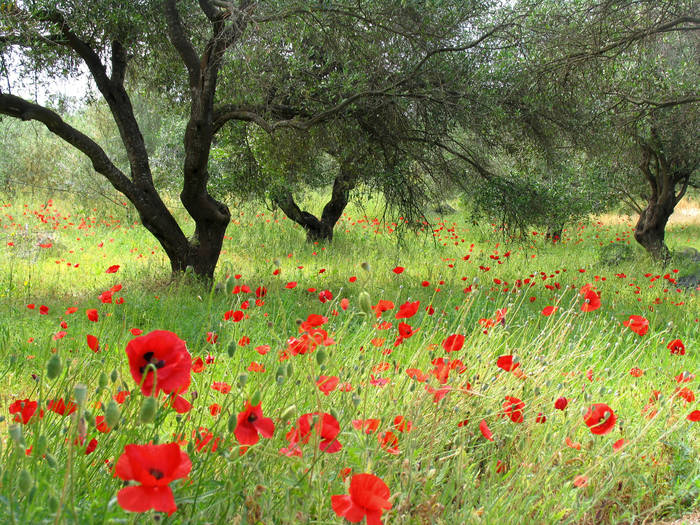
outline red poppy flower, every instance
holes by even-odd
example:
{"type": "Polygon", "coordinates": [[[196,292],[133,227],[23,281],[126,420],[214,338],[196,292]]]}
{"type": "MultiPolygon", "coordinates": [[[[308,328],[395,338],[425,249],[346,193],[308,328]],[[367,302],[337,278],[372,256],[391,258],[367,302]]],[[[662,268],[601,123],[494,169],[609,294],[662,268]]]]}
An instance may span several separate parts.
{"type": "Polygon", "coordinates": [[[400,266],[396,266],[392,271],[394,273],[398,275],[404,272],[405,268],[400,266]]]}
{"type": "Polygon", "coordinates": [[[126,445],[116,464],[115,475],[126,481],[138,481],[140,485],[125,487],[118,492],[117,499],[120,506],[127,511],[136,512],[145,512],[150,509],[171,515],[177,510],[172,491],[168,484],[174,480],[182,478],[188,475],[191,469],[191,462],[186,452],[182,451],[177,443],[156,445],[126,445]]]}
{"type": "Polygon", "coordinates": [[[585,423],[593,434],[602,435],[609,433],[613,428],[616,422],[617,418],[612,409],[607,404],[601,403],[591,405],[583,417],[585,423]]]}
{"type": "Polygon", "coordinates": [[[77,410],[77,405],[72,402],[65,403],[63,397],[58,400],[50,400],[47,406],[48,410],[52,411],[60,415],[67,415],[71,414],[77,410]]]}
{"type": "Polygon", "coordinates": [[[627,440],[623,439],[618,439],[612,446],[614,452],[617,452],[623,448],[628,442],[627,440]]]}
{"type": "Polygon", "coordinates": [[[585,312],[589,312],[594,311],[600,308],[601,304],[600,295],[595,292],[590,284],[587,284],[580,289],[580,294],[584,296],[584,301],[581,307],[581,311],[585,312]]]}
{"type": "Polygon", "coordinates": [[[39,309],[39,313],[42,315],[47,315],[49,311],[49,309],[47,306],[43,305],[41,305],[39,309]]]}
{"type": "Polygon", "coordinates": [[[398,449],[399,442],[398,437],[391,431],[387,431],[378,435],[378,440],[381,448],[387,452],[394,455],[399,454],[399,447],[398,449]]]}
{"type": "Polygon", "coordinates": [[[92,351],[96,353],[100,350],[99,346],[99,342],[98,340],[95,336],[88,334],[86,337],[88,346],[92,351]]]}
{"type": "Polygon", "coordinates": [[[558,308],[559,307],[553,306],[546,306],[541,312],[543,316],[549,316],[553,314],[558,308]]]}
{"type": "Polygon", "coordinates": [[[301,323],[300,328],[300,333],[304,331],[310,332],[312,329],[317,328],[328,322],[328,318],[324,316],[317,314],[310,314],[305,321],[301,323]]]}
{"type": "Polygon", "coordinates": [[[407,368],[406,371],[407,375],[413,379],[420,382],[425,382],[428,380],[428,376],[421,371],[420,369],[414,368],[407,368]]]}
{"type": "Polygon", "coordinates": [[[96,309],[86,309],[86,314],[89,320],[93,322],[97,322],[99,318],[99,315],[96,309]]]}
{"type": "Polygon", "coordinates": [[[490,441],[494,441],[493,438],[493,434],[489,428],[485,420],[482,420],[479,425],[479,428],[484,438],[490,441]]]}
{"type": "Polygon", "coordinates": [[[680,355],[685,355],[685,347],[683,343],[680,339],[675,339],[670,341],[667,347],[671,352],[671,354],[680,355]]]}
{"type": "Polygon", "coordinates": [[[630,370],[630,375],[632,375],[634,377],[640,377],[644,374],[643,370],[637,367],[635,367],[630,370]]]}
{"type": "Polygon", "coordinates": [[[461,334],[454,334],[449,336],[443,341],[442,345],[444,349],[447,353],[455,351],[459,351],[463,346],[465,340],[465,336],[461,334]]]}
{"type": "Polygon", "coordinates": [[[515,360],[513,355],[506,355],[500,356],[497,360],[497,366],[502,369],[508,372],[512,371],[520,365],[519,361],[515,360]]]}
{"type": "Polygon", "coordinates": [[[111,429],[107,426],[105,418],[105,416],[96,416],[95,419],[95,425],[97,430],[102,433],[108,433],[111,429]]]}
{"type": "Polygon", "coordinates": [[[522,423],[524,419],[523,416],[522,411],[525,407],[525,403],[519,399],[511,396],[506,396],[503,405],[504,413],[515,423],[522,423]]]}
{"type": "Polygon", "coordinates": [[[110,289],[101,293],[98,298],[104,304],[110,304],[112,303],[112,299],[113,293],[110,289]]]}
{"type": "Polygon", "coordinates": [[[406,319],[410,318],[415,315],[420,305],[420,301],[416,301],[414,302],[407,302],[403,304],[399,307],[399,311],[396,313],[395,318],[398,319],[406,319]]]}
{"type": "Polygon", "coordinates": [[[134,338],[127,344],[126,351],[129,361],[131,374],[135,382],[141,386],[142,393],[147,396],[152,395],[155,385],[155,396],[161,392],[179,394],[183,393],[188,389],[191,379],[192,360],[184,342],[173,332],[162,330],[155,330],[146,335],[134,338]],[[153,374],[149,365],[153,365],[157,370],[157,374],[153,374]],[[144,373],[147,374],[144,380],[144,373]]]}
{"type": "Polygon", "coordinates": [[[412,421],[406,419],[404,416],[399,415],[394,418],[394,425],[398,432],[410,432],[412,429],[412,421]]]}
{"type": "Polygon", "coordinates": [[[546,422],[547,421],[547,417],[541,413],[538,413],[536,417],[536,422],[542,424],[546,422]]]}
{"type": "Polygon", "coordinates": [[[377,304],[371,307],[375,313],[377,318],[380,317],[383,312],[393,309],[395,305],[392,301],[386,300],[379,300],[377,304]]]}
{"type": "Polygon", "coordinates": [[[561,410],[565,410],[568,405],[569,400],[565,397],[561,397],[556,400],[554,405],[555,409],[561,410]]]}
{"type": "Polygon", "coordinates": [[[316,383],[320,391],[324,393],[327,396],[331,392],[335,390],[339,382],[339,378],[336,376],[327,376],[321,375],[316,383]]]}
{"type": "Polygon", "coordinates": [[[105,273],[110,274],[116,273],[120,268],[120,266],[118,265],[112,265],[107,269],[105,273]]]}
{"type": "Polygon", "coordinates": [[[381,516],[384,510],[392,509],[392,505],[389,501],[390,491],[386,484],[379,478],[371,474],[360,473],[352,476],[348,495],[331,495],[331,501],[332,507],[335,513],[351,522],[360,522],[363,518],[367,517],[367,525],[382,525],[381,516]]]}
{"type": "Polygon", "coordinates": [[[352,420],[352,426],[357,430],[363,431],[364,433],[369,434],[377,430],[380,424],[380,419],[372,418],[364,420],[352,420]]]}
{"type": "Polygon", "coordinates": [[[211,388],[224,394],[230,393],[231,389],[231,385],[225,382],[213,382],[211,388]]]}
{"type": "Polygon", "coordinates": [[[574,486],[578,488],[587,486],[588,484],[588,477],[584,475],[579,475],[577,476],[576,476],[573,482],[574,486]]]}
{"type": "Polygon", "coordinates": [[[399,334],[403,339],[409,338],[421,329],[413,329],[413,327],[406,323],[400,322],[398,328],[399,334]]]}
{"type": "Polygon", "coordinates": [[[340,432],[340,426],[337,420],[332,415],[327,413],[316,412],[302,415],[297,421],[297,425],[287,433],[286,438],[292,445],[300,442],[304,444],[308,443],[311,437],[313,430],[321,439],[319,446],[320,450],[330,453],[338,452],[343,447],[336,438],[340,432]]]}
{"type": "Polygon", "coordinates": [[[256,406],[252,406],[249,401],[245,401],[244,411],[238,414],[237,425],[234,431],[234,434],[239,443],[243,445],[253,445],[259,442],[259,434],[266,438],[271,438],[275,430],[275,426],[271,418],[265,418],[263,415],[260,402],[256,406]]]}
{"type": "Polygon", "coordinates": [[[631,315],[628,320],[621,323],[632,331],[641,336],[645,335],[649,328],[649,321],[645,318],[641,316],[637,315],[631,315]]]}
{"type": "Polygon", "coordinates": [[[689,421],[694,422],[699,422],[700,420],[700,410],[695,410],[688,414],[688,415],[686,419],[689,421]]]}
{"type": "Polygon", "coordinates": [[[9,413],[14,415],[14,421],[24,424],[28,423],[34,415],[38,407],[38,402],[27,399],[19,400],[12,403],[9,407],[9,413]]]}

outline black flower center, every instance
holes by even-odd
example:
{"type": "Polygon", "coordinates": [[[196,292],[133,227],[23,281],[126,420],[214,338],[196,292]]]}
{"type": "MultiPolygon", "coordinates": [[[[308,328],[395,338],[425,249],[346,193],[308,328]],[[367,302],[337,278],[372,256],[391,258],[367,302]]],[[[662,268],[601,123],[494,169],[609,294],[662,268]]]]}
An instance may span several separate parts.
{"type": "Polygon", "coordinates": [[[158,480],[162,479],[164,476],[163,472],[157,469],[153,468],[152,468],[148,470],[152,476],[158,480]]]}
{"type": "Polygon", "coordinates": [[[144,354],[143,357],[145,364],[140,367],[139,370],[140,373],[143,374],[145,370],[150,364],[154,365],[157,369],[163,368],[166,364],[164,360],[160,360],[155,357],[154,352],[150,351],[144,354]]]}
{"type": "Polygon", "coordinates": [[[256,415],[253,413],[252,413],[248,416],[247,420],[249,423],[253,423],[254,422],[258,419],[256,415]]]}

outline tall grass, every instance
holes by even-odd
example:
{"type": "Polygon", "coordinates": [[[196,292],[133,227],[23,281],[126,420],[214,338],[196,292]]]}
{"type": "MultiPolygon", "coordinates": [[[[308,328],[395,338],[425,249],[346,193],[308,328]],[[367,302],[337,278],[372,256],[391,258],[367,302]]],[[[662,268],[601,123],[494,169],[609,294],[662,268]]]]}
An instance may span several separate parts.
{"type": "MultiPolygon", "coordinates": [[[[341,523],[331,507],[331,495],[348,493],[343,469],[376,474],[390,487],[392,508],[382,516],[384,523],[633,523],[686,513],[699,507],[700,477],[698,426],[686,417],[699,407],[681,388],[698,396],[698,295],[671,282],[686,270],[683,259],[670,268],[657,268],[635,247],[629,223],[591,222],[570,227],[556,246],[535,231],[526,239],[504,239],[494,225],[474,225],[459,214],[434,221],[397,244],[394,226],[376,222],[352,208],[338,225],[332,245],[306,245],[302,231],[281,216],[248,207],[235,210],[217,275],[220,287],[206,290],[188,277],[170,282],[167,261],[152,237],[121,208],[81,207],[68,201],[44,203],[13,201],[1,208],[0,331],[0,411],[3,415],[0,484],[0,523],[149,523],[341,523]],[[139,423],[144,398],[131,376],[124,349],[133,336],[130,330],[171,330],[186,341],[190,353],[204,362],[185,396],[193,408],[183,415],[161,405],[151,423],[139,423]],[[127,444],[165,443],[178,440],[193,462],[188,478],[171,483],[178,509],[173,515],[127,513],[115,496],[124,484],[113,471],[127,444]],[[313,441],[301,445],[302,458],[279,453],[289,444],[285,436],[303,413],[330,413],[340,422],[340,452],[322,453],[313,441]],[[232,430],[246,400],[260,397],[264,415],[275,420],[275,433],[242,453],[232,430]],[[329,318],[323,326],[335,343],[282,361],[281,354],[311,313],[329,318]],[[619,418],[611,434],[593,435],[582,417],[592,403],[607,403],[619,418]],[[8,406],[20,399],[37,401],[45,416],[15,427],[8,406]],[[93,422],[120,392],[126,392],[117,428],[100,433],[93,422]],[[48,411],[48,400],[75,399],[75,385],[86,385],[87,399],[71,416],[48,411]],[[582,313],[580,287],[591,283],[601,295],[601,309],[582,313]],[[379,317],[362,309],[359,296],[365,290],[374,306],[382,298],[396,305],[379,317]],[[503,414],[506,395],[524,401],[523,421],[517,424],[503,414]],[[439,358],[461,361],[442,384],[432,372],[439,358]],[[649,319],[649,332],[641,337],[621,324],[634,314],[649,319]],[[461,350],[447,354],[441,343],[452,333],[466,336],[461,350]],[[316,384],[319,376],[338,376],[340,386],[325,396],[316,384]],[[500,355],[516,355],[519,373],[508,372],[495,365],[500,355]],[[406,301],[421,301],[417,313],[407,320],[394,317],[406,301]],[[386,451],[378,439],[390,430],[396,435],[398,451],[386,451]],[[352,424],[372,418],[381,420],[377,431],[366,434],[352,424]],[[614,267],[606,263],[610,245],[626,246],[614,267]],[[396,344],[399,321],[411,325],[415,333],[396,344]],[[118,284],[122,286],[107,305],[99,301],[99,294],[118,284]],[[686,355],[672,355],[666,344],[680,337],[686,355]],[[49,380],[46,365],[58,355],[61,373],[49,380]],[[411,421],[411,431],[401,432],[393,425],[397,415],[411,421]],[[420,369],[428,379],[424,384],[408,376],[406,369],[420,369]],[[242,321],[223,320],[230,310],[246,313],[242,321]],[[210,387],[214,381],[232,385],[227,395],[210,387]],[[99,353],[88,349],[87,334],[99,339],[99,353]],[[495,439],[488,441],[479,429],[484,420],[495,439]],[[570,401],[564,411],[553,408],[561,396],[570,401]],[[500,309],[508,309],[502,322],[489,323],[500,309]],[[318,293],[328,289],[334,298],[322,303],[318,293]],[[89,321],[86,309],[97,309],[99,321],[89,321]],[[559,307],[550,317],[541,313],[546,305],[559,307]],[[86,456],[86,446],[95,437],[98,446],[86,456]],[[252,361],[264,367],[264,372],[250,371],[252,361]],[[246,284],[251,293],[230,293],[246,284]],[[207,341],[209,331],[219,337],[214,345],[207,341]],[[104,273],[111,265],[120,265],[118,273],[104,273]],[[255,348],[265,345],[271,350],[262,356],[255,348]],[[612,446],[624,438],[620,451],[612,446]]],[[[689,223],[670,228],[670,246],[700,246],[700,225],[689,223]]]]}

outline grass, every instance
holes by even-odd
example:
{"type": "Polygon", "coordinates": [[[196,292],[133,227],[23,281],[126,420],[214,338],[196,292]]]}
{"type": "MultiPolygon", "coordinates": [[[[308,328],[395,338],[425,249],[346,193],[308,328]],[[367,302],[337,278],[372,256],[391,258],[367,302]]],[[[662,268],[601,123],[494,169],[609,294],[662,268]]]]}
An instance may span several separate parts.
{"type": "MultiPolygon", "coordinates": [[[[170,283],[163,251],[125,208],[91,208],[72,202],[23,202],[17,198],[1,207],[0,332],[0,413],[4,415],[0,481],[0,523],[237,523],[341,523],[331,507],[331,495],[348,493],[343,469],[376,474],[390,488],[392,509],[382,515],[384,523],[634,523],[681,516],[700,508],[700,433],[686,416],[700,407],[681,387],[697,397],[700,332],[698,294],[677,288],[671,280],[688,268],[654,266],[634,244],[629,221],[593,221],[568,228],[561,243],[552,246],[539,231],[519,240],[506,240],[493,225],[474,225],[458,214],[434,222],[417,235],[406,232],[398,245],[395,228],[351,209],[337,227],[333,245],[306,245],[303,233],[282,216],[246,208],[236,209],[219,265],[219,290],[206,290],[187,278],[170,283]],[[133,337],[131,329],[172,331],[185,341],[193,359],[214,360],[195,374],[186,395],[193,408],[184,415],[160,405],[152,422],[139,423],[144,398],[131,376],[124,348],[133,337]],[[112,471],[126,444],[167,443],[177,439],[193,463],[189,477],[171,483],[178,509],[174,514],[125,512],[115,497],[124,484],[112,471]],[[286,434],[304,413],[329,412],[339,421],[341,451],[322,453],[312,438],[299,458],[279,454],[288,444],[286,434]],[[275,433],[241,454],[233,430],[246,400],[260,397],[264,416],[275,420],[275,433]],[[280,356],[310,314],[322,314],[334,344],[280,361],[280,356]],[[610,434],[593,435],[582,418],[592,403],[607,403],[619,418],[610,434]],[[20,399],[37,400],[45,415],[16,428],[8,406],[20,399]],[[120,425],[105,434],[93,423],[119,392],[130,392],[120,407],[120,425]],[[75,385],[86,385],[87,397],[74,414],[62,416],[47,409],[48,400],[75,399],[75,385]],[[590,283],[601,293],[602,308],[582,313],[579,288],[590,283]],[[395,304],[379,318],[362,310],[360,292],[395,304]],[[525,402],[521,424],[504,417],[504,397],[513,396],[525,402]],[[641,337],[621,324],[634,314],[649,319],[649,332],[641,337]],[[457,360],[443,385],[433,373],[439,358],[457,360]],[[500,355],[517,355],[520,373],[506,372],[495,365],[500,355]],[[447,354],[441,344],[449,334],[465,335],[463,349],[447,354]],[[325,396],[316,385],[320,375],[339,377],[339,387],[325,396]],[[400,304],[420,300],[418,312],[410,319],[395,319],[400,304]],[[378,430],[368,434],[354,428],[353,420],[380,419],[378,430]],[[417,332],[395,345],[399,321],[408,323],[417,332]],[[378,438],[390,430],[397,436],[397,450],[387,451],[378,438]],[[47,363],[57,355],[63,367],[56,379],[48,378],[47,363]],[[666,344],[679,337],[685,345],[686,355],[672,355],[666,344]],[[398,415],[412,422],[410,432],[400,432],[393,424],[398,415]],[[111,304],[103,304],[97,296],[119,283],[111,304]],[[424,384],[406,374],[409,368],[419,369],[429,378],[424,384]],[[228,310],[246,313],[241,322],[223,321],[228,310]],[[231,384],[230,394],[211,389],[214,381],[231,384]],[[86,335],[99,339],[100,352],[89,350],[86,335]],[[495,441],[485,439],[478,425],[485,420],[495,441]],[[564,396],[570,401],[565,410],[555,410],[554,401],[564,396]],[[21,446],[10,438],[9,428],[22,430],[21,446]],[[97,309],[99,321],[88,321],[86,309],[97,309]],[[250,287],[251,293],[230,293],[236,285],[250,287]],[[546,305],[559,307],[550,317],[541,313],[546,305]],[[332,301],[319,301],[323,289],[332,292],[332,301]],[[675,378],[685,370],[690,380],[680,385],[675,378]],[[627,444],[616,453],[611,445],[622,438],[627,444]],[[86,446],[94,437],[98,446],[86,456],[86,446]],[[505,307],[504,322],[489,323],[505,307]],[[208,331],[217,334],[217,344],[207,342],[208,331]],[[262,372],[250,371],[252,361],[264,367],[262,372]],[[634,367],[644,371],[640,378],[629,374],[634,367]],[[104,273],[111,265],[120,265],[117,273],[104,273]],[[256,288],[265,287],[266,295],[256,298],[256,288]],[[268,344],[265,356],[254,349],[268,344]]],[[[669,227],[668,245],[700,247],[700,224],[687,222],[669,227]]]]}

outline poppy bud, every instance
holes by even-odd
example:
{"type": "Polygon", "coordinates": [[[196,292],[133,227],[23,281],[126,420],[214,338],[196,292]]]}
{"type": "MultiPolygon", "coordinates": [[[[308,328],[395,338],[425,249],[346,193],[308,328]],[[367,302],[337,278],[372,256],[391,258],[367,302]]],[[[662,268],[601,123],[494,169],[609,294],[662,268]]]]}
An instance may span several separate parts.
{"type": "Polygon", "coordinates": [[[365,262],[362,262],[360,266],[364,271],[369,272],[371,271],[370,265],[368,262],[364,261],[365,262]]]}
{"type": "Polygon", "coordinates": [[[274,258],[272,262],[277,267],[279,267],[281,264],[280,260],[278,258],[274,258]]]}
{"type": "Polygon", "coordinates": [[[112,398],[109,402],[105,410],[105,422],[108,428],[115,428],[119,424],[120,416],[120,410],[118,405],[112,398]]]}
{"type": "Polygon", "coordinates": [[[358,296],[358,303],[362,311],[370,318],[372,314],[371,299],[369,293],[366,291],[362,291],[358,296]]]}
{"type": "Polygon", "coordinates": [[[61,373],[63,367],[60,358],[57,354],[53,354],[47,363],[47,377],[52,380],[58,377],[61,373]]]}
{"type": "Polygon", "coordinates": [[[241,387],[245,386],[245,383],[246,385],[248,379],[248,375],[244,373],[239,375],[238,379],[241,387]]]}
{"type": "Polygon", "coordinates": [[[10,437],[18,446],[22,448],[26,448],[22,430],[21,426],[18,424],[11,424],[8,428],[8,432],[10,437]]]}
{"type": "Polygon", "coordinates": [[[95,425],[95,419],[91,412],[86,410],[83,415],[85,419],[89,425],[94,427],[95,425]]]}
{"type": "Polygon", "coordinates": [[[359,404],[361,400],[359,396],[355,395],[353,395],[352,398],[352,402],[355,407],[357,407],[359,404]]]}
{"type": "Polygon", "coordinates": [[[140,422],[144,424],[150,423],[155,417],[157,407],[157,403],[155,397],[149,396],[150,397],[145,397],[141,405],[139,414],[140,422]]]}
{"type": "Polygon", "coordinates": [[[261,400],[261,396],[259,392],[260,391],[256,391],[253,396],[250,402],[251,406],[253,406],[254,407],[259,405],[261,400]]]}
{"type": "Polygon", "coordinates": [[[227,423],[228,432],[230,433],[234,432],[237,425],[237,415],[234,413],[229,416],[227,423]]]}
{"type": "Polygon", "coordinates": [[[58,499],[54,496],[50,495],[47,501],[47,506],[49,510],[51,513],[55,513],[58,509],[59,503],[58,499]]]}
{"type": "Polygon", "coordinates": [[[50,468],[55,470],[57,467],[57,463],[55,458],[49,453],[47,453],[45,457],[46,461],[50,468]]]}
{"type": "Polygon", "coordinates": [[[74,388],[74,396],[77,404],[82,407],[84,405],[87,395],[87,385],[79,383],[74,388]]]}
{"type": "Polygon", "coordinates": [[[296,406],[295,405],[291,405],[285,409],[282,413],[280,417],[280,419],[285,423],[288,419],[292,417],[296,410],[296,406]]]}
{"type": "Polygon", "coordinates": [[[316,354],[316,360],[319,365],[323,365],[327,359],[327,355],[325,351],[323,350],[319,350],[316,354]]]}
{"type": "Polygon", "coordinates": [[[287,377],[291,377],[293,373],[293,367],[291,362],[289,362],[286,367],[286,375],[287,377]]]}
{"type": "Polygon", "coordinates": [[[332,408],[330,409],[330,413],[337,421],[339,418],[337,412],[332,408]]]}
{"type": "Polygon", "coordinates": [[[233,342],[229,344],[227,348],[227,353],[229,357],[233,357],[235,352],[236,346],[237,345],[233,342]]]}
{"type": "Polygon", "coordinates": [[[33,486],[33,480],[30,474],[26,469],[22,469],[19,475],[18,480],[18,487],[21,493],[25,495],[29,493],[33,486]]]}
{"type": "Polygon", "coordinates": [[[284,365],[280,365],[277,369],[276,373],[276,377],[278,381],[279,381],[281,377],[283,381],[286,375],[286,366],[284,365]]]}
{"type": "Polygon", "coordinates": [[[118,377],[118,374],[116,369],[115,369],[111,372],[110,377],[110,379],[112,383],[115,383],[118,377]]]}
{"type": "Polygon", "coordinates": [[[107,385],[108,383],[108,379],[107,375],[103,372],[102,372],[99,377],[98,381],[98,385],[100,389],[104,389],[107,385]]]}
{"type": "Polygon", "coordinates": [[[43,456],[47,449],[48,441],[45,435],[41,434],[37,439],[34,445],[34,449],[33,450],[36,454],[39,457],[43,456]]]}

